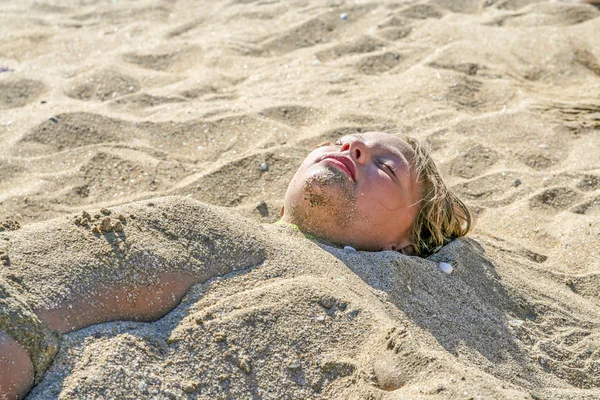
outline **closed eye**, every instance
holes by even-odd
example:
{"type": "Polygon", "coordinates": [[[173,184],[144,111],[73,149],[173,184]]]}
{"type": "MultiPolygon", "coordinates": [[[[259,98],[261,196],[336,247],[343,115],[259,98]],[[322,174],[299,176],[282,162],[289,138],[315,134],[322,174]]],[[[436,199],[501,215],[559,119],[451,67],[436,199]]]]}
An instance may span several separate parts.
{"type": "Polygon", "coordinates": [[[386,162],[380,161],[380,164],[385,168],[391,172],[394,177],[396,177],[396,174],[394,169],[392,165],[386,162]]]}

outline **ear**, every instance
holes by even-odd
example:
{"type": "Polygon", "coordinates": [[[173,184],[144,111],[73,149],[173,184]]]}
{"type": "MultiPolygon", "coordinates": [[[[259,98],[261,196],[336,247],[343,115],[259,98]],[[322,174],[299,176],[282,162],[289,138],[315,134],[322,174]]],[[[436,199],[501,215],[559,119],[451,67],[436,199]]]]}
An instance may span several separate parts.
{"type": "Polygon", "coordinates": [[[401,253],[405,255],[412,256],[416,255],[416,252],[414,247],[412,243],[408,242],[407,243],[397,244],[390,244],[386,246],[384,246],[382,250],[396,251],[401,253]]]}

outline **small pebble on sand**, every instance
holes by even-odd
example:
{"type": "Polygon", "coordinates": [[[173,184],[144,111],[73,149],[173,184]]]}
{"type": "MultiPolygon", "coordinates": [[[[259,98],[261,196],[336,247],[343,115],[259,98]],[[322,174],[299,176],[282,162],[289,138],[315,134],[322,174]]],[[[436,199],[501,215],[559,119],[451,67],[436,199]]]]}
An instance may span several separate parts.
{"type": "Polygon", "coordinates": [[[349,16],[349,14],[347,13],[342,13],[340,16],[341,19],[344,20],[348,20],[349,16]]]}
{"type": "Polygon", "coordinates": [[[112,228],[111,219],[107,217],[103,219],[99,226],[101,232],[108,232],[112,231],[112,228]]]}
{"type": "Polygon", "coordinates": [[[292,362],[288,364],[287,367],[290,370],[295,371],[300,369],[301,365],[299,362],[292,362]]]}
{"type": "Polygon", "coordinates": [[[265,172],[269,170],[269,166],[266,162],[262,162],[264,163],[261,163],[259,167],[261,171],[265,172]]]}
{"type": "Polygon", "coordinates": [[[268,217],[269,215],[269,213],[268,206],[264,200],[262,200],[256,205],[255,209],[259,212],[262,217],[268,217]]]}
{"type": "Polygon", "coordinates": [[[453,268],[451,264],[443,262],[440,262],[439,267],[443,272],[447,274],[451,274],[453,272],[453,268]]]}
{"type": "Polygon", "coordinates": [[[196,382],[190,381],[188,381],[183,383],[182,388],[185,393],[192,393],[196,391],[197,387],[198,386],[196,382]]]}
{"type": "Polygon", "coordinates": [[[335,302],[333,299],[326,297],[319,299],[319,304],[325,308],[327,309],[331,309],[335,303],[335,302]]]}
{"type": "Polygon", "coordinates": [[[344,251],[351,253],[356,253],[356,249],[350,246],[344,246],[344,251]]]}
{"type": "Polygon", "coordinates": [[[226,335],[223,333],[216,333],[214,337],[214,341],[217,343],[221,343],[225,341],[226,339],[226,335]]]}
{"type": "Polygon", "coordinates": [[[122,232],[123,230],[123,225],[121,221],[117,221],[113,224],[112,229],[115,232],[122,232]]]}
{"type": "Polygon", "coordinates": [[[239,363],[239,367],[244,373],[249,374],[251,373],[252,367],[250,361],[251,361],[249,356],[244,356],[240,358],[239,363]]]}

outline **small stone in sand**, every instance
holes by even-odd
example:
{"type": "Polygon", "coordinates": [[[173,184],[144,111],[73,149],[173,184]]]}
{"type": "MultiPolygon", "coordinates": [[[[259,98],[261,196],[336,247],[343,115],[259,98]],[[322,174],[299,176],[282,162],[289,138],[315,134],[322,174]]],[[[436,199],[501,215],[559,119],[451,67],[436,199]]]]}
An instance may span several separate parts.
{"type": "Polygon", "coordinates": [[[99,211],[104,215],[108,215],[107,216],[111,214],[111,211],[105,208],[103,208],[99,211]]]}
{"type": "Polygon", "coordinates": [[[250,362],[251,360],[249,356],[241,356],[239,360],[239,367],[244,373],[249,374],[251,373],[252,367],[250,362]]]}
{"type": "Polygon", "coordinates": [[[187,381],[182,384],[182,390],[186,393],[192,393],[196,391],[198,384],[195,382],[191,381],[187,381]]]}
{"type": "Polygon", "coordinates": [[[261,163],[259,167],[262,172],[265,172],[269,170],[269,167],[267,163],[266,162],[262,162],[264,163],[261,163]]]}
{"type": "Polygon", "coordinates": [[[453,268],[451,264],[443,262],[440,262],[439,267],[443,272],[447,274],[451,274],[453,270],[453,268]]]}
{"type": "Polygon", "coordinates": [[[127,222],[126,221],[126,217],[122,214],[118,214],[116,218],[123,223],[127,222]]]}
{"type": "Polygon", "coordinates": [[[331,309],[335,303],[335,302],[333,299],[326,297],[319,299],[319,304],[325,308],[327,309],[331,309]]]}
{"type": "Polygon", "coordinates": [[[122,225],[121,221],[116,221],[112,226],[112,230],[115,232],[123,232],[123,223],[122,225]]]}
{"type": "Polygon", "coordinates": [[[516,178],[513,183],[513,186],[516,187],[520,186],[522,182],[519,178],[516,178]]]}
{"type": "Polygon", "coordinates": [[[84,219],[88,221],[91,221],[91,216],[87,211],[83,211],[82,214],[82,219],[84,219]]]}
{"type": "Polygon", "coordinates": [[[219,383],[220,381],[221,383],[227,380],[229,380],[230,377],[229,374],[222,374],[218,376],[219,383]]]}
{"type": "Polygon", "coordinates": [[[341,19],[344,20],[348,20],[349,16],[349,14],[347,13],[342,13],[340,16],[341,19]]]}
{"type": "Polygon", "coordinates": [[[323,315],[319,315],[321,316],[318,316],[314,319],[318,322],[324,322],[325,320],[325,316],[323,315]]]}
{"type": "Polygon", "coordinates": [[[20,225],[18,221],[8,219],[4,221],[0,222],[0,232],[9,231],[14,231],[20,229],[20,225]]]}
{"type": "Polygon", "coordinates": [[[299,362],[292,362],[288,364],[287,367],[290,370],[295,371],[300,369],[301,365],[299,362]]]}
{"type": "Polygon", "coordinates": [[[182,339],[178,337],[169,337],[167,340],[167,344],[174,344],[180,342],[182,339]]]}
{"type": "Polygon", "coordinates": [[[113,230],[113,227],[111,223],[111,219],[109,218],[104,218],[101,222],[99,226],[100,231],[103,232],[109,232],[113,230]]]}
{"type": "Polygon", "coordinates": [[[50,121],[56,124],[59,122],[58,118],[57,118],[53,116],[51,117],[49,117],[49,121],[50,121]]]}
{"type": "Polygon", "coordinates": [[[269,214],[268,207],[265,201],[263,200],[261,200],[255,207],[259,212],[262,217],[267,217],[269,214]]]}
{"type": "Polygon", "coordinates": [[[344,251],[351,253],[356,253],[356,249],[350,246],[344,246],[344,251]]]}
{"type": "Polygon", "coordinates": [[[226,339],[226,335],[223,333],[216,333],[214,337],[214,341],[217,343],[221,343],[225,341],[226,339]]]}

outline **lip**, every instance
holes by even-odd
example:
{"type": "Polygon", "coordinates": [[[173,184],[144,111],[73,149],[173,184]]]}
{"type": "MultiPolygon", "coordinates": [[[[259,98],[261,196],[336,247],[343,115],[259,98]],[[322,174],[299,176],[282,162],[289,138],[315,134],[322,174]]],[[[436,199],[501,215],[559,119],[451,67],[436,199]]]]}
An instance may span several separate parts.
{"type": "Polygon", "coordinates": [[[356,168],[353,162],[349,157],[340,155],[331,154],[324,156],[323,161],[327,161],[339,167],[343,171],[347,173],[354,182],[356,182],[356,168]]]}

